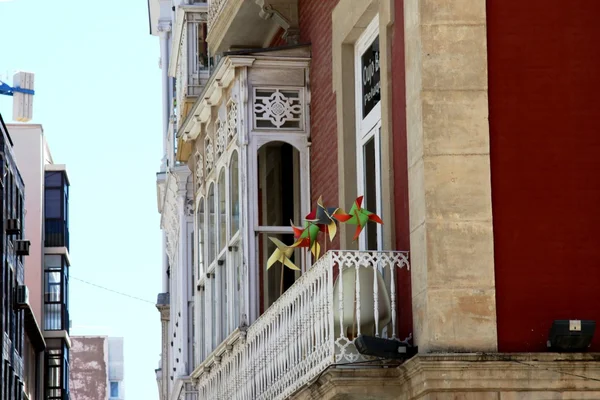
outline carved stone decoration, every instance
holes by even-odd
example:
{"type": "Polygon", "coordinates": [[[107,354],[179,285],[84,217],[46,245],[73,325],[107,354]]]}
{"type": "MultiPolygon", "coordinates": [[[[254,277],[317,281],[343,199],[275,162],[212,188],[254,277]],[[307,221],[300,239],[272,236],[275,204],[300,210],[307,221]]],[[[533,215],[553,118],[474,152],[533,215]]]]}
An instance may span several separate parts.
{"type": "Polygon", "coordinates": [[[254,111],[254,127],[260,129],[302,129],[303,109],[303,103],[300,90],[296,89],[272,89],[255,89],[254,103],[253,107],[254,111]]]}
{"type": "Polygon", "coordinates": [[[167,183],[165,204],[163,211],[162,227],[166,234],[166,251],[171,268],[176,268],[177,262],[177,251],[179,243],[179,225],[178,221],[179,217],[177,202],[178,194],[178,189],[177,180],[174,176],[170,176],[167,183]]]}
{"type": "Polygon", "coordinates": [[[209,32],[212,27],[219,12],[226,1],[224,0],[213,0],[209,2],[208,19],[208,28],[209,32]]]}
{"type": "Polygon", "coordinates": [[[203,184],[204,180],[204,159],[202,155],[198,150],[195,155],[195,176],[197,184],[198,188],[199,187],[203,184]]]}
{"type": "Polygon", "coordinates": [[[159,23],[157,27],[158,32],[162,33],[166,33],[171,31],[172,30],[172,26],[170,21],[166,21],[162,20],[164,21],[159,21],[159,23]]]}
{"type": "Polygon", "coordinates": [[[216,131],[216,150],[215,148],[216,156],[216,160],[218,160],[224,152],[227,142],[226,138],[227,132],[227,124],[219,119],[216,123],[217,130],[216,131]]]}
{"type": "Polygon", "coordinates": [[[228,103],[227,124],[227,131],[228,141],[230,141],[237,136],[237,103],[233,100],[228,103]]]}
{"type": "Polygon", "coordinates": [[[194,203],[193,199],[186,199],[185,204],[185,212],[186,216],[192,216],[194,213],[194,203]]]}
{"type": "Polygon", "coordinates": [[[210,137],[206,137],[205,142],[205,150],[206,166],[206,170],[207,174],[211,172],[213,170],[214,166],[215,159],[214,158],[214,150],[211,138],[210,137]]]}

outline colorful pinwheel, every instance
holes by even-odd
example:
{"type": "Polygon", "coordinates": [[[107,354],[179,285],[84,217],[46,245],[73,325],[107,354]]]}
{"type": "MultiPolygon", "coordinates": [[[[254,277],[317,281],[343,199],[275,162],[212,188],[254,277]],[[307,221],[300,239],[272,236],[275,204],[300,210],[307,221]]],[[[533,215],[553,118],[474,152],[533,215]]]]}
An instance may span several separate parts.
{"type": "Polygon", "coordinates": [[[307,220],[305,223],[305,228],[296,227],[292,222],[291,225],[294,231],[294,237],[298,240],[290,247],[304,247],[309,248],[317,260],[320,254],[320,245],[317,240],[318,234],[320,230],[320,226],[315,223],[307,220]]]}
{"type": "Polygon", "coordinates": [[[332,217],[338,213],[345,213],[338,207],[325,207],[322,200],[322,195],[317,202],[317,208],[310,213],[306,216],[306,220],[318,225],[321,231],[326,232],[329,234],[330,241],[333,241],[336,235],[337,231],[337,227],[336,220],[332,217]]]}
{"type": "Polygon", "coordinates": [[[287,246],[278,239],[277,238],[269,237],[269,238],[277,247],[268,260],[267,265],[267,269],[277,262],[279,262],[283,265],[293,270],[300,270],[290,259],[295,249],[291,246],[287,246]]]}
{"type": "Polygon", "coordinates": [[[367,222],[372,221],[380,224],[384,224],[380,217],[373,213],[363,208],[362,207],[363,196],[359,196],[355,201],[352,207],[348,213],[339,212],[332,216],[339,221],[354,225],[357,225],[356,231],[353,240],[357,240],[363,228],[366,226],[367,222]]]}

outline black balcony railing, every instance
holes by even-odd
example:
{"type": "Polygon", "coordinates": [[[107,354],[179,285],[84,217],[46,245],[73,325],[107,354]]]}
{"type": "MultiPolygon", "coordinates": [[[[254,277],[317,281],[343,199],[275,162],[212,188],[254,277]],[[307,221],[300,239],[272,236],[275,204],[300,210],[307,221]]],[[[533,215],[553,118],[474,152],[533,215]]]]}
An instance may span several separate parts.
{"type": "Polygon", "coordinates": [[[69,232],[68,225],[66,221],[62,219],[51,219],[47,218],[45,221],[45,247],[64,247],[69,248],[69,232]]]}
{"type": "Polygon", "coordinates": [[[63,330],[68,331],[69,329],[69,320],[68,309],[65,304],[59,303],[45,303],[44,306],[44,330],[51,331],[63,330]]]}

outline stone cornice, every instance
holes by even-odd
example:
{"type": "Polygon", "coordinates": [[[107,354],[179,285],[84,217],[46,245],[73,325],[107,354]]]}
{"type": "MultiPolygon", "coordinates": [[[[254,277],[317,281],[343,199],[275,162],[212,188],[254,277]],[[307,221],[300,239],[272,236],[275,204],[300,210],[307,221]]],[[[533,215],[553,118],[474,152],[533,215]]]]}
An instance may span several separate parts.
{"type": "Polygon", "coordinates": [[[422,398],[429,393],[454,392],[464,393],[471,392],[483,393],[514,392],[590,392],[590,396],[600,393],[600,353],[594,353],[488,353],[475,354],[428,354],[418,355],[397,367],[390,366],[384,369],[331,369],[322,374],[318,380],[292,397],[292,399],[311,399],[330,398],[353,394],[354,398],[367,388],[369,395],[384,399],[411,399],[422,398]]]}

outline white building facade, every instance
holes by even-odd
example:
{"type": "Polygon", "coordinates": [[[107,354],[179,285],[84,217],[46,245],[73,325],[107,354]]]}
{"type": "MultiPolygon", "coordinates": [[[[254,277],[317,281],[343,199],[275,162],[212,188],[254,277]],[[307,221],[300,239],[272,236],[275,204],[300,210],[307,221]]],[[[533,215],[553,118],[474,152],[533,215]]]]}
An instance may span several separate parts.
{"type": "Polygon", "coordinates": [[[69,271],[71,263],[69,255],[70,242],[69,235],[69,179],[65,165],[54,163],[42,126],[38,124],[9,124],[9,128],[15,144],[14,151],[25,185],[25,217],[24,226],[31,244],[30,255],[25,261],[25,283],[28,288],[30,306],[35,320],[39,325],[43,334],[45,345],[45,350],[39,374],[38,391],[43,393],[43,398],[51,400],[69,398],[69,351],[71,344],[69,332],[70,327],[69,310],[69,271]]]}
{"type": "MultiPolygon", "coordinates": [[[[151,33],[160,36],[163,77],[164,159],[157,177],[158,205],[164,237],[163,291],[157,299],[162,321],[162,352],[157,377],[161,399],[259,399],[287,398],[312,381],[334,363],[369,360],[357,352],[354,342],[362,330],[396,339],[396,315],[395,270],[409,266],[405,252],[367,252],[328,252],[317,261],[302,249],[295,249],[290,256],[299,268],[298,272],[278,266],[266,270],[267,260],[276,249],[269,236],[291,245],[295,239],[290,220],[299,225],[311,209],[310,161],[311,59],[310,46],[298,45],[297,1],[224,1],[190,4],[177,1],[150,1],[151,33]],[[288,42],[278,47],[267,48],[278,34],[288,42]],[[353,309],[357,298],[361,299],[362,313],[355,313],[353,309]],[[343,280],[335,279],[342,272],[343,280]]],[[[364,239],[359,247],[366,248],[369,242],[364,239]]]]}

